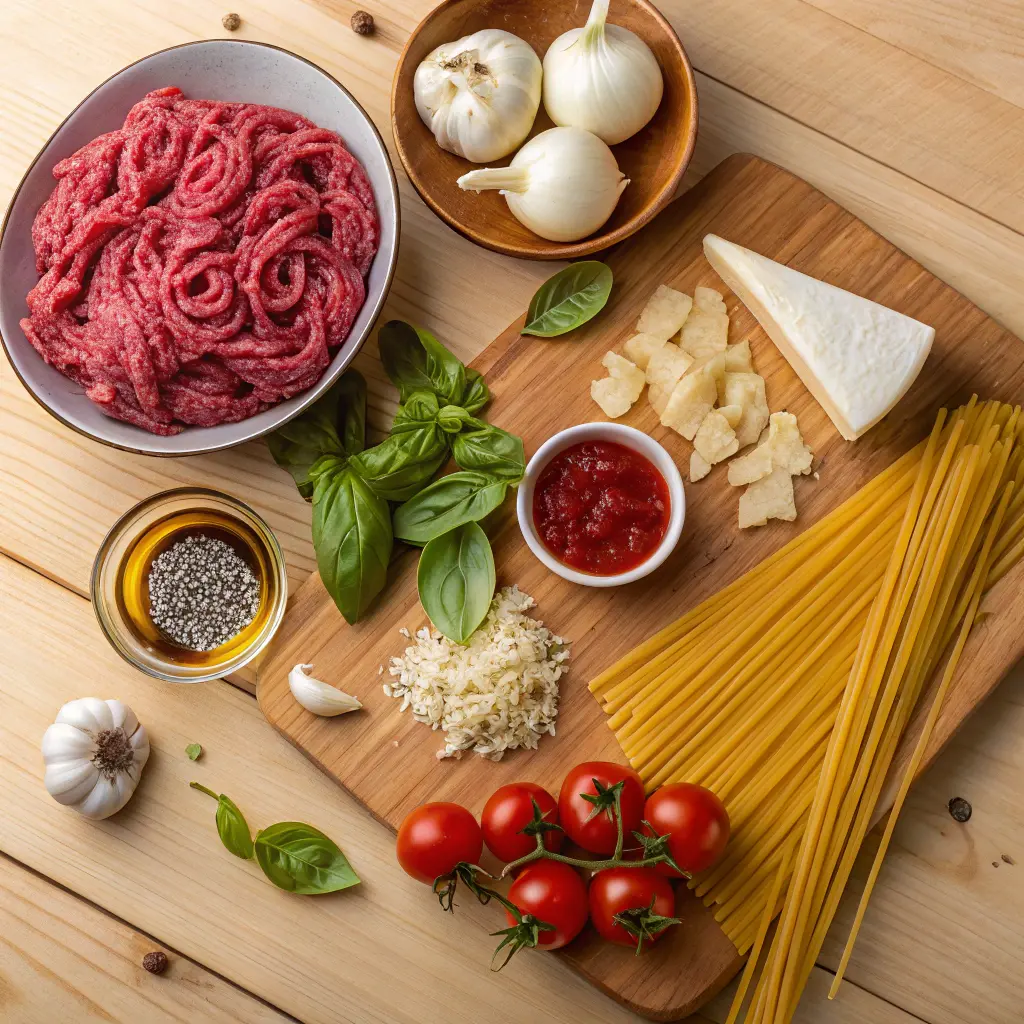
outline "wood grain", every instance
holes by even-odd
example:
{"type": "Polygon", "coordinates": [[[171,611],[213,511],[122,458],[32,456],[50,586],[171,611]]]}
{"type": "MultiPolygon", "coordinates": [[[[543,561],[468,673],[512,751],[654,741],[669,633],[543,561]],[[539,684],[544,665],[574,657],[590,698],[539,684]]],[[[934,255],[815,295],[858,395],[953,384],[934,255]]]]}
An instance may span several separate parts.
{"type": "Polygon", "coordinates": [[[254,1024],[281,1024],[292,1019],[160,944],[0,854],[0,1015],[7,1024],[51,1024],[55,1021],[94,1022],[131,1021],[149,1024],[187,1024],[199,1020],[213,1024],[231,1024],[240,1020],[254,1024]],[[170,964],[162,976],[151,975],[141,967],[142,957],[156,949],[168,953],[170,964]]]}
{"type": "MultiPolygon", "coordinates": [[[[458,177],[478,166],[438,147],[415,107],[413,81],[416,70],[425,57],[437,47],[485,28],[499,27],[527,41],[542,60],[551,43],[569,29],[581,27],[587,14],[580,5],[553,5],[547,0],[445,0],[416,27],[400,56],[392,89],[392,128],[399,156],[420,197],[450,226],[479,245],[507,255],[531,259],[572,259],[595,253],[625,239],[647,224],[675,195],[694,150],[697,134],[697,96],[692,67],[677,36],[662,14],[647,0],[614,0],[607,21],[636,33],[651,48],[663,72],[664,94],[653,119],[634,136],[611,148],[620,169],[630,181],[610,218],[598,232],[578,242],[551,242],[536,235],[513,216],[499,192],[466,193],[455,184],[458,177]]],[[[542,106],[530,134],[530,138],[554,126],[542,106]]],[[[506,166],[508,157],[490,162],[496,166],[506,166]]]]}
{"type": "MultiPolygon", "coordinates": [[[[251,697],[225,685],[159,685],[123,664],[100,638],[87,601],[0,555],[0,786],[5,798],[0,850],[252,993],[308,1024],[537,1024],[623,1024],[640,1020],[546,955],[523,955],[496,977],[488,967],[496,910],[462,902],[454,917],[440,913],[429,890],[405,876],[394,860],[393,837],[270,729],[251,697]],[[90,693],[121,698],[133,708],[150,731],[153,752],[132,803],[106,822],[89,822],[51,800],[42,786],[38,739],[62,702],[90,693]],[[212,802],[187,787],[192,778],[233,797],[256,828],[281,819],[307,820],[340,842],[363,881],[359,887],[334,896],[299,898],[276,890],[257,871],[224,851],[216,835],[212,802]],[[194,740],[204,745],[202,760],[188,762],[183,747],[194,740]],[[60,624],[60,645],[51,642],[54,622],[60,624]]],[[[861,1024],[864,1017],[846,1008],[873,1004],[886,1024],[885,1003],[853,988],[837,1005],[822,1002],[816,1024],[861,1024]]],[[[44,1003],[30,997],[25,1010],[52,1024],[44,1003]]],[[[720,1024],[724,1013],[708,1016],[720,1024]]]]}
{"type": "MultiPolygon", "coordinates": [[[[259,701],[270,722],[393,829],[415,805],[428,799],[453,799],[477,811],[496,786],[524,775],[554,789],[569,766],[582,759],[622,758],[597,705],[581,684],[642,640],[752,566],[835,506],[927,433],[941,404],[962,401],[972,392],[1015,401],[1024,393],[1024,348],[973,306],[807,184],[755,157],[731,157],[652,225],[609,256],[617,286],[606,312],[567,341],[551,343],[519,336],[513,324],[480,359],[497,400],[490,416],[505,428],[524,436],[528,454],[558,429],[597,417],[585,381],[601,375],[599,358],[628,335],[654,284],[664,281],[686,291],[716,280],[703,257],[700,241],[709,230],[937,326],[938,339],[920,380],[892,414],[855,446],[843,441],[746,310],[728,295],[734,341],[750,337],[758,370],[767,378],[769,405],[797,412],[804,435],[820,460],[820,482],[797,481],[800,521],[739,534],[735,526],[736,495],[719,472],[706,484],[689,488],[685,541],[664,569],[631,587],[608,592],[575,587],[545,571],[524,546],[516,525],[506,521],[495,542],[500,584],[515,582],[538,599],[541,615],[554,631],[575,641],[571,682],[562,690],[558,740],[492,765],[471,757],[457,763],[434,761],[435,735],[398,713],[375,686],[377,669],[399,650],[398,627],[417,628],[424,620],[417,601],[413,553],[399,562],[384,605],[367,621],[346,629],[316,576],[302,588],[259,679],[259,701]],[[287,671],[298,661],[313,662],[322,675],[356,689],[369,713],[356,719],[320,720],[299,709],[287,688],[287,671]],[[560,400],[550,402],[552,382],[558,382],[560,400]]],[[[577,969],[642,1012],[671,1019],[698,1007],[723,984],[738,962],[709,913],[686,903],[687,924],[641,960],[584,937],[564,953],[577,969]],[[700,958],[683,956],[697,945],[700,958]]],[[[991,630],[972,639],[969,679],[962,672],[937,734],[946,736],[1024,653],[1010,613],[990,617],[991,630]]],[[[659,424],[646,402],[640,402],[625,420],[655,434],[684,465],[689,446],[659,424]]],[[[1004,586],[1004,614],[1024,575],[1024,569],[1004,586]]]]}

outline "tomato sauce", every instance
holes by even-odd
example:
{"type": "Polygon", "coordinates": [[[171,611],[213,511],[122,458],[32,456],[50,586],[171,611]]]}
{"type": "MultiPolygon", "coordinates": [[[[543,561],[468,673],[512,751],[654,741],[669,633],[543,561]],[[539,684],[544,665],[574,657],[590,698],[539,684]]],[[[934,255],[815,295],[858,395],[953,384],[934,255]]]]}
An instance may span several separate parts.
{"type": "Polygon", "coordinates": [[[536,484],[533,501],[533,523],[543,543],[561,562],[580,571],[597,575],[615,575],[637,567],[655,551],[666,534],[670,513],[670,498],[667,483],[655,466],[643,455],[616,442],[590,441],[574,445],[557,454],[542,472],[536,484]]]}

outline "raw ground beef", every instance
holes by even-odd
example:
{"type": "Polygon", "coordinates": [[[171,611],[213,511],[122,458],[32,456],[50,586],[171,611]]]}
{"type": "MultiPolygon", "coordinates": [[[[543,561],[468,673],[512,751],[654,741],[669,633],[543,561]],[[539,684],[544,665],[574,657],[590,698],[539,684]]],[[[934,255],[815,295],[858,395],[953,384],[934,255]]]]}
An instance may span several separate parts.
{"type": "Polygon", "coordinates": [[[87,395],[109,415],[163,436],[180,432],[185,425],[208,426],[245,419],[316,384],[347,335],[365,297],[364,281],[379,244],[379,225],[373,193],[364,170],[337,135],[294,113],[273,107],[187,99],[177,87],[153,91],[131,109],[122,128],[97,138],[53,169],[58,184],[35,218],[32,234],[40,280],[26,298],[31,315],[20,324],[42,358],[85,388],[87,395]]]}

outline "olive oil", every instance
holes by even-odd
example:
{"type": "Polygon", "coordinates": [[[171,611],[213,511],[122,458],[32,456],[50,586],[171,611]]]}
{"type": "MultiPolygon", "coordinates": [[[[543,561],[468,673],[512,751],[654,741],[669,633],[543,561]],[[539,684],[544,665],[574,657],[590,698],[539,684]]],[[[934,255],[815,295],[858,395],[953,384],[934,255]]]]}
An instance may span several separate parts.
{"type": "Polygon", "coordinates": [[[250,526],[233,516],[216,510],[198,508],[171,513],[155,521],[128,547],[118,567],[116,582],[116,599],[119,612],[136,638],[143,646],[175,663],[200,668],[212,668],[241,654],[261,633],[278,600],[278,578],[273,569],[273,559],[265,541],[250,526]],[[245,562],[259,583],[259,602],[254,617],[242,630],[219,646],[207,651],[195,651],[174,642],[154,623],[150,614],[149,578],[154,560],[171,547],[189,536],[203,536],[223,541],[245,562]]]}

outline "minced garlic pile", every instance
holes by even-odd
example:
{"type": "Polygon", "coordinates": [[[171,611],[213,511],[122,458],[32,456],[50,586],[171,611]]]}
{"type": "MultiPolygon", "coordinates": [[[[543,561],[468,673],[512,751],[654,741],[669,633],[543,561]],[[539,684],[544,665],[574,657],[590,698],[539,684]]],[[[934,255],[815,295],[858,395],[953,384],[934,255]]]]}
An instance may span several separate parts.
{"type": "Polygon", "coordinates": [[[400,711],[410,707],[415,719],[445,732],[445,747],[436,754],[439,759],[472,751],[492,760],[500,760],[506,750],[521,748],[535,749],[542,734],[555,735],[559,679],[565,673],[570,652],[569,642],[551,633],[541,622],[524,614],[537,602],[514,586],[503,588],[493,599],[485,621],[464,647],[423,626],[413,638],[403,629],[405,637],[416,640],[400,657],[391,658],[389,670],[394,681],[384,684],[384,693],[402,701],[400,711]]]}

